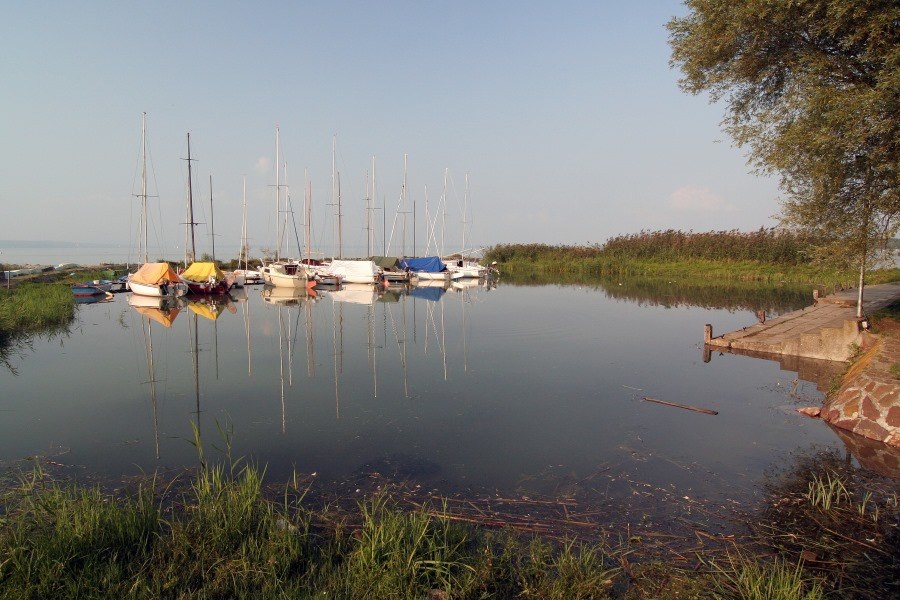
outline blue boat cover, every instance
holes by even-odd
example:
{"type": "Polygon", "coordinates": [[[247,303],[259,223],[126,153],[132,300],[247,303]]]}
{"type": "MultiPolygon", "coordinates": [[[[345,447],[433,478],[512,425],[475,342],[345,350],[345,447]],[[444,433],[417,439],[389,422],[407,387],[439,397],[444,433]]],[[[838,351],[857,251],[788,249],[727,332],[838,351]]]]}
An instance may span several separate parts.
{"type": "Polygon", "coordinates": [[[446,270],[446,266],[437,255],[432,257],[412,258],[405,258],[400,261],[403,268],[407,268],[411,271],[416,272],[433,272],[431,273],[441,272],[446,270]]]}
{"type": "Polygon", "coordinates": [[[440,300],[445,291],[442,287],[433,286],[435,287],[414,287],[409,291],[409,295],[413,297],[435,302],[440,300]]]}

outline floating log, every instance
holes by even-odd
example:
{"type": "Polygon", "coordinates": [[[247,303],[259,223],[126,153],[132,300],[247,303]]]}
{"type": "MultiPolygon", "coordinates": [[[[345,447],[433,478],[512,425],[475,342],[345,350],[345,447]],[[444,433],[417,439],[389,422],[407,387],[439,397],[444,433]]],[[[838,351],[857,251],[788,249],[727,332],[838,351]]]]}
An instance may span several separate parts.
{"type": "Polygon", "coordinates": [[[655,403],[684,409],[705,414],[713,415],[717,415],[718,411],[702,408],[653,398],[644,395],[643,400],[655,403]]]}

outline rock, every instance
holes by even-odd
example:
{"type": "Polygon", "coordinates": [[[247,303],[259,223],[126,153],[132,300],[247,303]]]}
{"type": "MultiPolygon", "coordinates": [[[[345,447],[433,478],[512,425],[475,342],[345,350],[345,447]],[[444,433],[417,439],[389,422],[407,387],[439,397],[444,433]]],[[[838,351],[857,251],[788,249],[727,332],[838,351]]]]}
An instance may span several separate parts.
{"type": "Polygon", "coordinates": [[[796,409],[798,413],[814,418],[818,418],[821,412],[821,408],[815,407],[803,407],[796,409]]]}

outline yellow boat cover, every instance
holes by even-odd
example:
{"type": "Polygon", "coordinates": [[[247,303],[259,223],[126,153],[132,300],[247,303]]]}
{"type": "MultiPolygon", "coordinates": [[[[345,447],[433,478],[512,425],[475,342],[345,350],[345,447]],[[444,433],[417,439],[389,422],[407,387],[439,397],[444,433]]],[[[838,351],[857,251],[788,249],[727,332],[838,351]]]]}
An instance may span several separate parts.
{"type": "Polygon", "coordinates": [[[215,263],[211,262],[193,262],[181,275],[182,278],[195,282],[207,282],[212,278],[218,281],[224,278],[224,273],[219,269],[215,263]]]}
{"type": "Polygon", "coordinates": [[[177,274],[168,263],[146,263],[139,268],[138,271],[131,276],[132,281],[149,285],[156,285],[164,282],[175,283],[179,282],[180,280],[177,274]]]}
{"type": "Polygon", "coordinates": [[[179,313],[179,308],[174,308],[168,311],[164,311],[157,308],[149,307],[134,306],[135,310],[139,313],[161,324],[167,328],[171,327],[172,324],[179,313]]]}

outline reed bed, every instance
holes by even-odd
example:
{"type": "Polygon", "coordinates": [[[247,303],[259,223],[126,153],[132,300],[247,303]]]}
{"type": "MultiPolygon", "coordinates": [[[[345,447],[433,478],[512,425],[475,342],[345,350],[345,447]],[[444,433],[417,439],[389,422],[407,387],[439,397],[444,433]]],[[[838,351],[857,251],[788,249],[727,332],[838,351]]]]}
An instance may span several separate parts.
{"type": "Polygon", "coordinates": [[[0,335],[11,335],[15,333],[32,333],[64,326],[70,322],[74,316],[75,308],[72,292],[68,287],[60,285],[45,285],[34,283],[22,283],[9,290],[4,289],[0,290],[0,335]]]}
{"type": "MultiPolygon", "coordinates": [[[[648,231],[611,238],[604,243],[580,246],[535,244],[502,244],[491,247],[485,252],[485,261],[497,261],[505,274],[514,273],[519,275],[538,274],[554,276],[576,274],[597,277],[651,277],[687,279],[715,279],[737,281],[818,283],[832,285],[836,283],[849,284],[857,278],[853,268],[842,268],[817,260],[812,239],[799,233],[770,229],[761,229],[754,232],[724,231],[700,233],[673,230],[648,231]]],[[[874,271],[870,277],[872,283],[900,280],[900,269],[891,268],[874,271]]]]}

